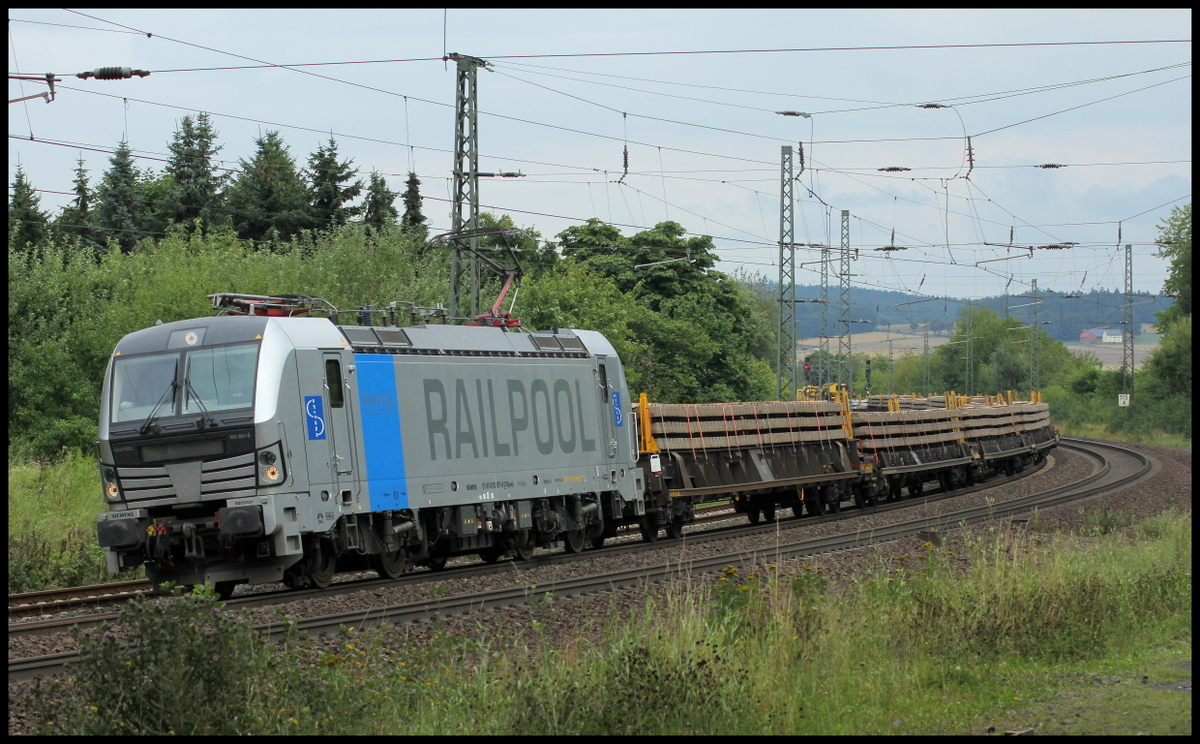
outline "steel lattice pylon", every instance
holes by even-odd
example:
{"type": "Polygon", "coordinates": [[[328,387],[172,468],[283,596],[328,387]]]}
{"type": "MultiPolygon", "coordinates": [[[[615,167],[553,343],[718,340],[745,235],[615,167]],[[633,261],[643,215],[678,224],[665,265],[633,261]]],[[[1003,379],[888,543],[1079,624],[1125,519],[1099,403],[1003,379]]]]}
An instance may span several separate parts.
{"type": "MultiPolygon", "coordinates": [[[[454,177],[452,220],[452,233],[477,229],[479,212],[477,94],[476,86],[477,68],[489,64],[484,60],[451,52],[446,58],[457,61],[457,73],[454,177]]],[[[472,317],[480,313],[478,260],[473,252],[464,264],[460,249],[454,248],[451,255],[449,313],[451,317],[461,317],[466,311],[472,317]]],[[[472,249],[478,248],[478,237],[471,237],[469,242],[472,249]]]]}
{"type": "Polygon", "coordinates": [[[841,247],[839,307],[840,305],[839,361],[837,382],[849,386],[853,384],[852,371],[852,351],[850,307],[850,281],[851,271],[849,239],[849,220],[850,214],[848,210],[841,210],[841,247]]]}
{"type": "Polygon", "coordinates": [[[794,206],[792,182],[792,146],[784,145],[781,154],[781,186],[778,299],[780,307],[780,320],[777,337],[777,359],[778,399],[783,400],[794,400],[796,396],[797,379],[796,360],[795,288],[794,206]]]}
{"type": "Polygon", "coordinates": [[[1132,394],[1134,385],[1133,308],[1133,296],[1132,283],[1133,273],[1131,244],[1125,244],[1125,288],[1123,346],[1122,369],[1122,393],[1132,394]]]}

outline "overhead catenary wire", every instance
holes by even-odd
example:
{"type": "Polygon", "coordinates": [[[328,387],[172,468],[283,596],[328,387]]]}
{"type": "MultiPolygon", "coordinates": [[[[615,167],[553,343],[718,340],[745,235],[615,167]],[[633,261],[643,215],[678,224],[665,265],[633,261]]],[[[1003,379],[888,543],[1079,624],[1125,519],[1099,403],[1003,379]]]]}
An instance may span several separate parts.
{"type": "MultiPolygon", "coordinates": [[[[668,203],[666,197],[666,184],[665,182],[668,177],[675,177],[668,175],[667,171],[663,167],[661,162],[663,146],[654,145],[659,149],[660,159],[660,170],[658,174],[660,177],[660,181],[663,187],[663,199],[659,200],[666,206],[668,203]]],[[[978,212],[978,202],[972,199],[973,198],[969,196],[965,197],[968,203],[969,211],[973,214],[969,215],[975,220],[978,226],[979,215],[978,212]]],[[[949,194],[947,188],[942,190],[947,192],[946,198],[947,198],[945,213],[947,221],[948,219],[948,215],[952,212],[949,209],[949,198],[953,197],[957,200],[963,198],[956,195],[949,194]]],[[[404,146],[409,147],[410,163],[410,167],[415,169],[412,161],[412,157],[417,146],[413,145],[411,141],[404,143],[404,146]]],[[[583,166],[564,166],[570,168],[579,167],[580,170],[585,172],[600,172],[595,168],[587,168],[583,166]]],[[[844,169],[825,168],[826,173],[836,173],[844,169]]],[[[952,245],[961,245],[958,243],[951,243],[948,237],[944,243],[948,249],[952,245]]],[[[622,179],[627,180],[625,175],[633,176],[634,174],[629,172],[626,166],[624,174],[622,172],[622,179]]],[[[320,131],[323,135],[327,130],[327,128],[321,128],[319,129],[314,129],[311,131],[320,131]]],[[[635,188],[635,190],[639,195],[639,200],[643,192],[639,189],[635,188]]],[[[820,189],[814,189],[809,192],[816,196],[813,192],[820,193],[820,189]]],[[[421,148],[433,151],[439,150],[439,148],[421,148]]],[[[761,213],[761,205],[759,205],[760,219],[764,216],[761,213]]],[[[728,179],[724,179],[721,181],[730,183],[735,186],[728,179]]],[[[993,166],[996,167],[1022,167],[1020,166],[993,166]]],[[[731,50],[722,50],[721,53],[727,53],[731,50]]],[[[637,221],[632,219],[632,211],[630,211],[631,220],[635,222],[637,221]]],[[[961,212],[953,212],[953,214],[964,214],[961,212]]],[[[407,128],[407,110],[406,111],[406,130],[407,128]]],[[[405,97],[406,109],[407,109],[407,97],[405,97]]],[[[644,173],[649,175],[653,171],[649,171],[644,173]]],[[[863,175],[863,178],[869,178],[869,175],[863,175]]],[[[448,150],[440,150],[444,152],[448,152],[448,150]]],[[[1035,166],[1023,166],[1026,167],[1037,167],[1035,166]]],[[[918,204],[920,202],[913,202],[914,204],[918,204]]],[[[553,55],[557,57],[562,55],[553,55]]],[[[988,166],[979,166],[983,168],[988,166]]],[[[948,139],[956,139],[954,138],[945,138],[948,139]]],[[[210,47],[202,47],[206,49],[210,47]]],[[[519,55],[522,56],[529,56],[527,55],[519,55]]],[[[277,65],[269,65],[272,66],[279,66],[277,65]]],[[[624,194],[621,195],[624,199],[624,194]]],[[[646,222],[643,217],[643,222],[646,222]]],[[[672,148],[665,148],[669,150],[672,148]]],[[[658,197],[651,197],[656,199],[658,197]]],[[[894,203],[894,210],[895,208],[895,201],[894,203]]],[[[1147,212],[1154,210],[1147,210],[1147,212]]],[[[1027,222],[1023,224],[1030,224],[1027,222]]],[[[694,211],[692,214],[696,214],[694,211]]]]}

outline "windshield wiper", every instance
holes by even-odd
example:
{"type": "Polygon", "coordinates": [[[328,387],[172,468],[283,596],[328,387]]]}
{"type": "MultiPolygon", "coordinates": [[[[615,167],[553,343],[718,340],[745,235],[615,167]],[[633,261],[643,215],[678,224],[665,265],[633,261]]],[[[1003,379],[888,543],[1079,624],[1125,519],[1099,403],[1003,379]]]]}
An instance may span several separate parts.
{"type": "Polygon", "coordinates": [[[202,414],[201,425],[199,428],[204,428],[205,423],[210,427],[216,427],[218,424],[215,418],[207,409],[204,405],[199,395],[194,389],[190,382],[190,378],[185,377],[183,382],[185,387],[185,407],[188,399],[194,397],[202,414]]]}
{"type": "Polygon", "coordinates": [[[147,418],[139,428],[139,435],[145,435],[154,420],[160,408],[169,396],[172,400],[178,384],[173,378],[169,385],[151,411],[147,418]]]}

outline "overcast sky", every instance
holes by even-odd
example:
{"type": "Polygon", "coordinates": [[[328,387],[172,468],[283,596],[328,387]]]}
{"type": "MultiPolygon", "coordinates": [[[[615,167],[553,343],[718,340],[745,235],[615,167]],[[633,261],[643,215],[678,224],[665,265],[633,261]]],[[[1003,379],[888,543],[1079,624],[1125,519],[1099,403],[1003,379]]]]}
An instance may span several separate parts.
{"type": "MultiPolygon", "coordinates": [[[[1191,202],[1191,10],[866,10],[139,10],[9,10],[9,74],[57,74],[57,98],[9,104],[9,187],[18,162],[53,214],[70,200],[74,163],[81,155],[95,186],[119,140],[127,139],[142,167],[161,171],[177,121],[187,113],[210,112],[229,168],[252,156],[257,135],[278,128],[299,166],[332,132],[342,153],[366,174],[376,168],[400,192],[409,169],[418,173],[433,233],[449,231],[456,71],[442,56],[453,51],[490,61],[478,74],[480,172],[520,171],[524,177],[480,179],[482,207],[550,237],[593,216],[632,234],[667,219],[713,238],[725,272],[741,267],[774,280],[779,262],[781,145],[795,148],[795,243],[840,245],[841,210],[849,210],[854,285],[964,298],[1027,293],[1032,279],[1055,291],[1123,288],[1123,244],[1133,244],[1135,292],[1160,292],[1166,263],[1154,257],[1157,227],[1173,208],[1191,202]],[[75,78],[102,65],[151,70],[150,77],[113,81],[75,78]],[[1059,249],[1010,250],[1012,246],[1077,245],[1059,249]]],[[[47,90],[44,84],[9,80],[9,100],[47,90]]],[[[818,283],[818,266],[804,265],[796,272],[796,283],[818,283]]],[[[820,255],[799,246],[797,266],[820,255]]]]}

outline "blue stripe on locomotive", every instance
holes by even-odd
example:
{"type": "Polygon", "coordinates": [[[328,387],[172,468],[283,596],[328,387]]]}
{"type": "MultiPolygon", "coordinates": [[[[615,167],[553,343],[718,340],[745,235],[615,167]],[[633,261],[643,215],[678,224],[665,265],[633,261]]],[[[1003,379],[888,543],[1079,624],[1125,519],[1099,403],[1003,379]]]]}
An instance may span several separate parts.
{"type": "Polygon", "coordinates": [[[403,446],[396,386],[396,367],[391,355],[355,354],[358,382],[360,419],[362,423],[362,436],[370,510],[377,511],[409,508],[403,446]]]}

